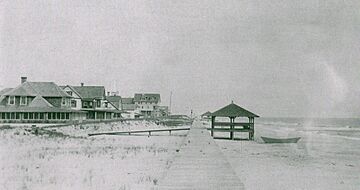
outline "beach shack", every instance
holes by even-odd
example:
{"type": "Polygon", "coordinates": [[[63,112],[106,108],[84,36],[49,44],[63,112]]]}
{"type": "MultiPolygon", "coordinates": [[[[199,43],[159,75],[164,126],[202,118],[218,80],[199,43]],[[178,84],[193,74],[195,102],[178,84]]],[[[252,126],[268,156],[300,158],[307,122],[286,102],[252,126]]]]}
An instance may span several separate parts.
{"type": "Polygon", "coordinates": [[[211,136],[215,138],[214,133],[215,132],[229,132],[229,139],[234,140],[234,132],[244,132],[249,134],[249,140],[254,140],[254,118],[259,116],[237,105],[232,102],[232,103],[216,111],[211,114],[211,128],[208,130],[211,130],[211,136]],[[248,122],[235,122],[235,119],[240,117],[243,118],[248,118],[248,122]],[[229,118],[229,122],[217,121],[216,120],[217,117],[225,118],[229,118]]]}

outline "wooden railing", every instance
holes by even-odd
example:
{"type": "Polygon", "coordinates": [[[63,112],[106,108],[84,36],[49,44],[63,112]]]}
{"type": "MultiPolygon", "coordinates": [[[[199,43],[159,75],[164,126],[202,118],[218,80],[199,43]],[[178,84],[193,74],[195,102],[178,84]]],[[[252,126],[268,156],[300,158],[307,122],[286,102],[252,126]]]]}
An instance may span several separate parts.
{"type": "Polygon", "coordinates": [[[232,128],[234,129],[226,128],[207,128],[207,130],[219,132],[251,132],[255,131],[253,129],[239,128],[232,128]]]}
{"type": "Polygon", "coordinates": [[[172,131],[177,131],[190,130],[190,127],[186,127],[188,128],[176,128],[158,129],[140,130],[128,131],[124,131],[110,132],[96,133],[88,134],[88,136],[105,135],[130,135],[136,133],[148,133],[150,136],[152,132],[163,132],[168,131],[170,135],[172,131]]]}
{"type": "Polygon", "coordinates": [[[253,123],[237,123],[223,122],[214,122],[214,124],[212,125],[217,126],[245,126],[247,127],[251,125],[253,123]]]}

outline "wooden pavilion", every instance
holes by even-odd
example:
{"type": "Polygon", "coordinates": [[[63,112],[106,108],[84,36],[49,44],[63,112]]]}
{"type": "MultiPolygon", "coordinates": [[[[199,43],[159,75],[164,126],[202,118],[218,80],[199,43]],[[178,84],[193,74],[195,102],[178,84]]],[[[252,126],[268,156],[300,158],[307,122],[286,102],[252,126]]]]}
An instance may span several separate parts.
{"type": "Polygon", "coordinates": [[[214,136],[214,132],[229,132],[229,139],[234,140],[234,132],[248,132],[249,134],[249,140],[254,140],[254,118],[259,116],[237,105],[232,102],[232,103],[216,111],[211,114],[211,128],[208,130],[211,130],[211,136],[215,138],[214,136]],[[229,118],[231,122],[216,122],[215,119],[217,117],[229,118]],[[235,122],[236,117],[248,118],[248,122],[235,122]]]}

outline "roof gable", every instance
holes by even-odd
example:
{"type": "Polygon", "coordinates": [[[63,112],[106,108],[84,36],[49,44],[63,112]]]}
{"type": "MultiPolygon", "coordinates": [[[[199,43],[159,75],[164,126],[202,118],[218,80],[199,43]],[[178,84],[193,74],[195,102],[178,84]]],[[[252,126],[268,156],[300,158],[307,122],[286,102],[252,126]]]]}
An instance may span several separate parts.
{"type": "Polygon", "coordinates": [[[67,85],[68,86],[61,86],[61,87],[67,94],[67,91],[69,91],[73,92],[72,95],[73,98],[82,98],[80,94],[71,86],[67,85]]]}
{"type": "Polygon", "coordinates": [[[42,97],[40,96],[36,96],[29,105],[28,107],[53,107],[53,106],[42,97]]]}
{"type": "Polygon", "coordinates": [[[228,117],[259,117],[259,116],[237,105],[233,103],[230,104],[212,113],[211,116],[228,117]]]}

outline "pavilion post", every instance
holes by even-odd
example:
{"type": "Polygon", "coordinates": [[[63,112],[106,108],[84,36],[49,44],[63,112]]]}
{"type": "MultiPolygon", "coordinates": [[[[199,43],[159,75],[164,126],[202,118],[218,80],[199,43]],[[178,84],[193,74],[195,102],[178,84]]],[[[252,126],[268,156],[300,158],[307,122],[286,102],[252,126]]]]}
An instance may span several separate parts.
{"type": "Polygon", "coordinates": [[[215,116],[211,116],[211,135],[213,138],[214,134],[214,128],[215,116]]]}
{"type": "Polygon", "coordinates": [[[234,133],[233,135],[234,131],[233,133],[234,126],[233,124],[234,122],[235,117],[234,119],[234,117],[230,117],[230,139],[234,140],[232,139],[234,139],[234,133]]]}
{"type": "Polygon", "coordinates": [[[249,117],[249,125],[250,129],[249,136],[249,140],[253,140],[254,138],[254,118],[253,117],[249,117]]]}
{"type": "Polygon", "coordinates": [[[250,128],[249,135],[249,140],[251,140],[251,129],[252,131],[251,126],[251,119],[252,121],[251,117],[248,117],[249,121],[249,130],[250,128]]]}

